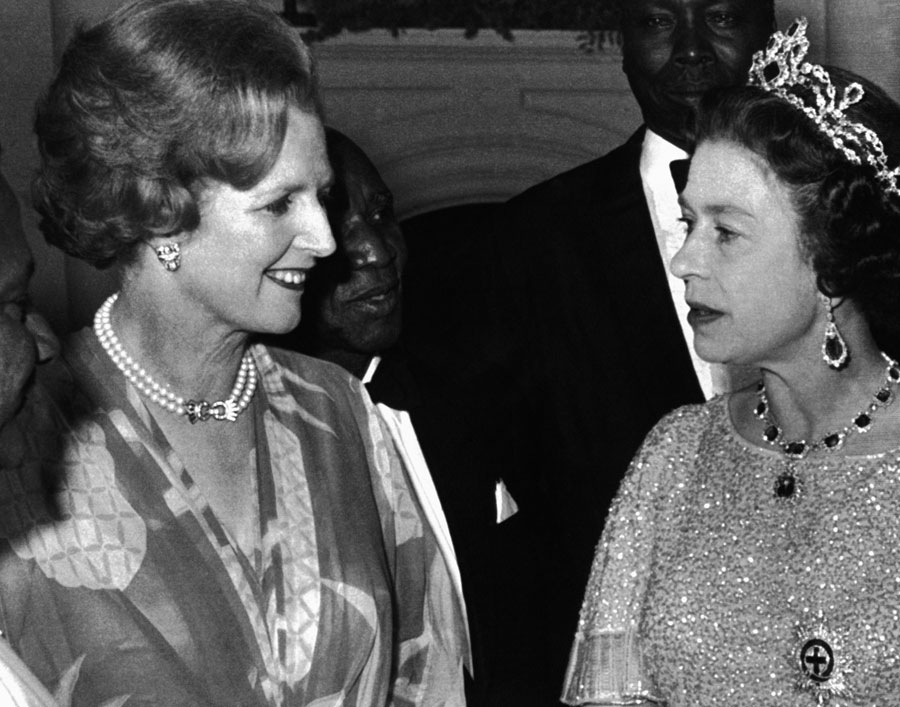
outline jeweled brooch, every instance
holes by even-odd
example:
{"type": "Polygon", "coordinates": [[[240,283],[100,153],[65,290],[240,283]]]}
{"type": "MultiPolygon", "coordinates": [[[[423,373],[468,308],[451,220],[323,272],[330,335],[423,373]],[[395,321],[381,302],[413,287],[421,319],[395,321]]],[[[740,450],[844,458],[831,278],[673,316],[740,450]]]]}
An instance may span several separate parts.
{"type": "Polygon", "coordinates": [[[816,704],[820,707],[828,706],[834,698],[852,699],[851,689],[847,682],[848,677],[853,674],[853,659],[846,653],[840,632],[827,627],[821,618],[812,625],[799,624],[796,630],[796,641],[792,661],[798,674],[797,686],[802,691],[810,693],[816,698],[816,704]]]}

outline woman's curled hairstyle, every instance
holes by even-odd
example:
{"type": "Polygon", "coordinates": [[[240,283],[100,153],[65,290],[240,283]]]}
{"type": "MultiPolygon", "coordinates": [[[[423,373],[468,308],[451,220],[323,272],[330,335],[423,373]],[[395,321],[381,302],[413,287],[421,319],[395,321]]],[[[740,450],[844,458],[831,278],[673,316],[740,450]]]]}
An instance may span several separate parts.
{"type": "Polygon", "coordinates": [[[34,125],[43,162],[33,187],[35,205],[41,216],[41,229],[50,243],[99,267],[130,261],[139,243],[152,236],[169,236],[199,225],[198,193],[205,180],[219,180],[240,189],[250,188],[266,175],[278,156],[285,133],[288,107],[319,113],[310,56],[298,36],[275,13],[248,0],[136,0],[91,29],[78,29],[63,55],[57,76],[38,106],[34,125]]]}
{"type": "MultiPolygon", "coordinates": [[[[810,259],[817,274],[820,291],[832,297],[850,297],[858,304],[880,346],[893,357],[900,355],[900,195],[886,191],[873,169],[864,159],[860,165],[853,164],[811,120],[788,102],[756,86],[713,91],[702,100],[695,127],[695,142],[722,140],[736,143],[759,155],[778,178],[790,187],[800,220],[802,249],[810,259]]],[[[826,67],[840,94],[853,81],[863,85],[864,98],[844,111],[848,118],[873,130],[881,140],[891,168],[900,164],[900,106],[876,85],[846,70],[826,67]]]]}

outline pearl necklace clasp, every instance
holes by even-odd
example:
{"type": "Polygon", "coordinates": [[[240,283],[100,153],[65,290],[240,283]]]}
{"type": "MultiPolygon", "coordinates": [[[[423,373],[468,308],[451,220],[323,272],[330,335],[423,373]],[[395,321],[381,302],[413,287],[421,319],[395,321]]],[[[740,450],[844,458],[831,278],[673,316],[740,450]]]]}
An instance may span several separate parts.
{"type": "Polygon", "coordinates": [[[154,380],[125,350],[111,326],[111,310],[118,297],[116,292],[108,298],[97,311],[94,318],[94,332],[100,344],[126,378],[143,396],[172,413],[186,415],[192,424],[198,421],[214,420],[235,422],[237,418],[250,404],[258,384],[258,376],[252,355],[249,351],[244,353],[239,370],[229,397],[222,401],[185,400],[154,380]]]}

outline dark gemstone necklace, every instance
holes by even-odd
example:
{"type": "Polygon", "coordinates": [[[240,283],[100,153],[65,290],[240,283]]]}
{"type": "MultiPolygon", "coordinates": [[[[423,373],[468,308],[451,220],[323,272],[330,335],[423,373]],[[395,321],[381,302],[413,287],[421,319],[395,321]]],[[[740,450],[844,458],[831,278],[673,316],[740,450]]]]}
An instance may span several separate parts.
{"type": "MultiPolygon", "coordinates": [[[[850,424],[837,431],[829,433],[820,439],[810,442],[803,440],[784,440],[782,429],[775,420],[771,412],[764,383],[760,382],[758,388],[758,402],[754,409],[755,416],[764,422],[763,440],[771,446],[778,446],[790,459],[802,459],[812,452],[823,450],[830,452],[837,451],[842,447],[847,436],[853,432],[864,433],[871,429],[875,414],[878,410],[891,404],[894,399],[894,388],[900,381],[900,366],[882,351],[882,356],[887,363],[883,385],[875,392],[869,405],[854,416],[850,424]]],[[[779,482],[792,485],[792,480],[780,478],[779,482]]],[[[776,494],[789,496],[792,492],[780,494],[776,483],[776,494]]]]}

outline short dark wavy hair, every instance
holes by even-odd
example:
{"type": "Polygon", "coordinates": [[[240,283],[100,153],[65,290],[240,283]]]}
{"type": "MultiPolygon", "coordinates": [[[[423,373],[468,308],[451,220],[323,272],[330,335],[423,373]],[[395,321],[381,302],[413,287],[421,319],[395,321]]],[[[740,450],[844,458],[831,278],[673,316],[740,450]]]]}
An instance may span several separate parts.
{"type": "Polygon", "coordinates": [[[257,184],[273,166],[284,140],[289,106],[320,114],[310,54],[297,35],[275,13],[248,0],[138,0],[123,7],[91,29],[79,28],[64,52],[58,74],[37,107],[35,125],[42,162],[32,188],[36,208],[41,215],[41,229],[49,242],[99,268],[132,261],[138,244],[152,236],[167,236],[196,228],[199,223],[198,193],[206,180],[218,180],[243,190],[257,184]]]}
{"type": "MultiPolygon", "coordinates": [[[[776,176],[790,187],[801,225],[801,247],[814,267],[821,292],[833,297],[849,297],[858,305],[880,346],[894,356],[900,356],[900,196],[887,194],[869,164],[856,165],[850,162],[807,116],[787,102],[755,86],[717,90],[705,95],[696,118],[695,142],[723,140],[742,145],[762,158],[776,176]]],[[[860,82],[865,92],[863,99],[845,111],[849,118],[866,126],[877,133],[883,143],[890,167],[900,165],[900,106],[875,84],[850,72],[834,67],[826,67],[840,93],[849,83],[860,82]]]]}

